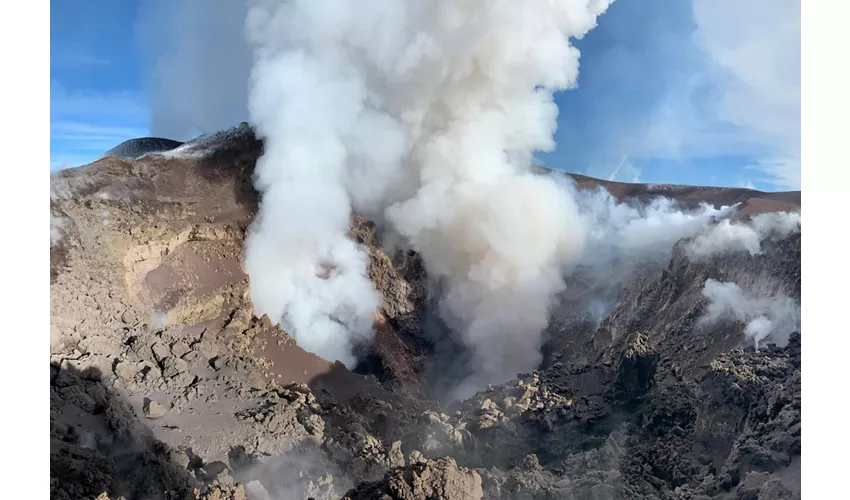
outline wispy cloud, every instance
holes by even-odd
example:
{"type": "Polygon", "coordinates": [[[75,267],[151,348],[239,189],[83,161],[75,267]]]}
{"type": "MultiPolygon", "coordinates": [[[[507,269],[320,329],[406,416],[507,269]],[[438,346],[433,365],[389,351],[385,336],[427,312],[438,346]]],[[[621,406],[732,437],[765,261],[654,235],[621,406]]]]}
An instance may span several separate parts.
{"type": "Polygon", "coordinates": [[[799,190],[801,186],[801,164],[798,144],[796,157],[765,159],[760,161],[753,165],[746,167],[750,170],[761,172],[760,181],[769,183],[781,189],[794,190],[799,190]]]}
{"type": "Polygon", "coordinates": [[[715,109],[718,117],[739,126],[754,148],[762,149],[760,159],[752,168],[765,174],[767,181],[781,188],[800,189],[800,83],[801,79],[800,0],[693,0],[694,18],[698,28],[694,36],[696,41],[715,65],[713,76],[721,95],[715,109]]]}
{"type": "Polygon", "coordinates": [[[140,92],[130,91],[101,91],[90,89],[69,91],[59,81],[51,80],[51,107],[51,118],[69,118],[84,116],[147,122],[148,108],[144,95],[140,92]]]}
{"type": "Polygon", "coordinates": [[[695,28],[689,40],[692,44],[687,56],[693,69],[688,81],[669,92],[654,111],[644,137],[638,134],[630,145],[632,149],[657,158],[687,158],[737,155],[752,158],[751,163],[741,165],[742,169],[762,173],[758,181],[780,189],[800,189],[800,0],[692,0],[692,14],[695,28]]]}
{"type": "MultiPolygon", "coordinates": [[[[799,0],[692,0],[688,2],[645,0],[641,2],[615,2],[585,39],[576,42],[582,53],[579,88],[556,96],[560,109],[557,152],[544,158],[546,165],[607,178],[625,156],[651,178],[678,177],[685,182],[735,184],[740,174],[753,175],[753,182],[779,189],[799,189],[800,151],[800,25],[799,0]]],[[[624,173],[621,169],[616,176],[622,180],[624,173]]]]}
{"type": "Polygon", "coordinates": [[[107,126],[70,121],[57,121],[51,124],[52,138],[59,140],[79,139],[82,138],[88,140],[112,140],[117,137],[136,136],[146,133],[146,130],[138,127],[120,126],[107,126]]]}
{"type": "Polygon", "coordinates": [[[73,68],[108,65],[112,61],[94,54],[82,52],[60,51],[52,51],[50,63],[52,67],[73,68]]]}
{"type": "Polygon", "coordinates": [[[97,152],[97,156],[118,144],[128,139],[147,135],[147,129],[142,127],[101,125],[69,121],[53,121],[51,125],[51,142],[55,144],[64,145],[64,149],[74,151],[86,151],[97,152]]]}
{"type": "Polygon", "coordinates": [[[95,160],[105,152],[123,141],[148,134],[149,113],[143,94],[126,91],[108,92],[89,90],[69,91],[59,82],[51,81],[51,170],[79,166],[95,160]]]}

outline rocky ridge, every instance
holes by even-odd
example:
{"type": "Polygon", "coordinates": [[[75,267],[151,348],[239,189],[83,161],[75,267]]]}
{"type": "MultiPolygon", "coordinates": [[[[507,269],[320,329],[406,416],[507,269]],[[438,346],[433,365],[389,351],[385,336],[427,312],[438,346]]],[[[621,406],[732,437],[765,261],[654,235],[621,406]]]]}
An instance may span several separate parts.
{"type": "Polygon", "coordinates": [[[125,498],[415,499],[798,498],[800,470],[800,335],[793,335],[787,346],[769,346],[758,351],[743,343],[740,323],[704,328],[696,324],[706,305],[700,291],[708,277],[800,297],[800,234],[764,244],[762,255],[736,253],[694,263],[679,244],[665,268],[635,277],[597,328],[556,315],[548,335],[546,360],[538,371],[480,392],[464,402],[442,403],[433,399],[428,365],[439,345],[421,335],[427,298],[425,270],[415,254],[391,255],[382,248],[375,224],[355,216],[350,235],[369,248],[371,276],[384,300],[376,316],[376,341],[364,349],[356,373],[306,352],[266,317],[256,318],[248,296],[247,278],[241,268],[241,242],[258,204],[249,177],[262,146],[245,126],[161,155],[152,154],[133,161],[113,157],[54,175],[51,184],[51,210],[59,235],[51,245],[51,489],[53,498],[125,498]]]}

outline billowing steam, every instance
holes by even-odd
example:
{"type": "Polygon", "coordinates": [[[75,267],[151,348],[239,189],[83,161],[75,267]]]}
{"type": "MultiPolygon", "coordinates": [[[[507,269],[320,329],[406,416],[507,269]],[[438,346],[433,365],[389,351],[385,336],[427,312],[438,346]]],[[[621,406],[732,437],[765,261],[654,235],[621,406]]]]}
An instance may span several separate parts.
{"type": "Polygon", "coordinates": [[[636,265],[651,262],[666,264],[674,244],[681,239],[698,234],[711,221],[724,218],[734,213],[735,206],[724,206],[719,208],[703,203],[693,210],[685,210],[670,198],[658,197],[643,205],[636,205],[618,202],[609,192],[600,187],[594,190],[572,190],[572,195],[578,204],[583,221],[588,230],[589,243],[580,264],[593,267],[609,267],[619,258],[627,259],[629,264],[636,265]]]}
{"type": "Polygon", "coordinates": [[[576,84],[579,53],[568,41],[589,31],[611,0],[579,0],[568,2],[379,1],[362,3],[339,0],[251,1],[246,32],[255,56],[249,95],[250,118],[265,141],[265,153],[258,163],[255,184],[264,197],[246,246],[246,261],[256,308],[287,323],[302,345],[324,356],[350,362],[350,345],[369,334],[377,297],[366,274],[366,256],[345,235],[352,209],[386,222],[423,256],[430,275],[442,281],[441,315],[472,349],[477,382],[498,382],[538,363],[539,332],[546,326],[550,298],[564,287],[559,268],[579,253],[586,238],[576,205],[564,186],[530,172],[533,151],[551,151],[558,110],[552,99],[553,92],[576,84]]]}
{"type": "MultiPolygon", "coordinates": [[[[265,142],[264,155],[257,164],[255,184],[263,199],[246,245],[246,265],[257,312],[281,321],[307,350],[353,365],[352,347],[370,339],[379,298],[368,275],[366,253],[346,236],[352,211],[379,222],[388,238],[414,248],[424,259],[429,276],[438,282],[440,316],[471,350],[473,377],[465,385],[473,388],[533,369],[539,361],[540,331],[547,326],[551,300],[565,289],[564,278],[585,284],[573,290],[579,304],[601,318],[634,274],[666,265],[675,241],[690,237],[686,250],[694,260],[729,251],[761,252],[761,241],[799,230],[799,214],[764,214],[745,222],[729,219],[736,207],[683,209],[670,199],[659,198],[643,206],[618,203],[606,190],[580,191],[562,177],[531,174],[532,153],[551,150],[558,111],[551,94],[576,84],[579,53],[569,42],[590,30],[612,0],[576,0],[565,2],[433,0],[355,2],[342,0],[251,0],[238,6],[183,0],[181,14],[188,17],[211,16],[221,28],[213,45],[204,32],[180,34],[175,53],[159,59],[166,76],[157,88],[162,95],[158,123],[181,130],[192,127],[208,133],[234,122],[246,88],[249,119],[265,142]],[[215,80],[217,90],[184,97],[185,89],[207,88],[196,80],[215,80]],[[243,82],[251,54],[250,83],[243,82]],[[218,44],[231,48],[214,58],[218,44]],[[182,101],[182,107],[168,104],[170,98],[182,101]]],[[[775,318],[753,316],[753,339],[776,329],[775,318]]]]}
{"type": "Polygon", "coordinates": [[[782,294],[770,296],[761,296],[744,290],[734,282],[721,282],[711,279],[707,279],[702,293],[709,300],[704,316],[699,320],[704,326],[722,320],[731,320],[746,324],[744,335],[752,341],[757,350],[760,342],[769,339],[781,346],[786,345],[791,334],[800,329],[800,305],[792,298],[782,294]]]}
{"type": "Polygon", "coordinates": [[[724,219],[717,224],[709,227],[687,244],[686,249],[690,257],[697,261],[713,255],[737,251],[746,251],[752,255],[762,254],[761,243],[764,239],[781,239],[792,233],[800,231],[801,217],[800,212],[774,212],[756,215],[749,222],[735,221],[724,219]]]}
{"type": "Polygon", "coordinates": [[[567,177],[557,174],[549,174],[561,178],[577,204],[581,221],[586,233],[584,251],[563,269],[568,288],[566,293],[559,294],[558,318],[572,322],[599,324],[634,279],[660,272],[667,267],[675,243],[681,239],[694,236],[714,220],[735,214],[735,207],[726,206],[718,208],[703,204],[691,209],[684,208],[669,198],[658,197],[646,203],[621,203],[602,187],[595,189],[578,189],[567,177]]]}

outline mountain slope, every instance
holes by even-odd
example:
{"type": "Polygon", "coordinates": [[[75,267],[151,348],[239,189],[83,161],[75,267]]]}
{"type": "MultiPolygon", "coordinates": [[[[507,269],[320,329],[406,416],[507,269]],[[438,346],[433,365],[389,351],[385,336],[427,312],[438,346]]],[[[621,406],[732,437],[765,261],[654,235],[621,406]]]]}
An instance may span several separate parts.
{"type": "MultiPolygon", "coordinates": [[[[732,282],[749,291],[800,298],[800,232],[763,240],[760,253],[732,252],[695,260],[681,240],[667,258],[600,290],[574,281],[552,313],[540,369],[459,402],[437,401],[463,364],[463,350],[435,315],[426,270],[416,255],[382,249],[380,227],[354,216],[350,236],[368,247],[370,275],[381,295],[374,343],[360,347],[361,363],[354,372],[302,350],[287,332],[254,314],[242,265],[242,244],[259,202],[250,177],[263,145],[246,125],[135,160],[108,157],[86,166],[54,173],[51,183],[51,488],[56,499],[126,495],[131,498],[305,498],[605,498],[799,498],[800,436],[800,335],[792,334],[785,345],[755,347],[745,334],[745,319],[701,323],[711,305],[704,292],[706,281],[732,282]],[[583,317],[588,289],[611,301],[597,320],[583,317]]],[[[660,193],[687,205],[702,201],[722,205],[741,203],[741,217],[769,211],[799,209],[799,193],[767,193],[738,189],[628,185],[574,176],[580,189],[604,187],[621,200],[646,200],[660,193]]]]}

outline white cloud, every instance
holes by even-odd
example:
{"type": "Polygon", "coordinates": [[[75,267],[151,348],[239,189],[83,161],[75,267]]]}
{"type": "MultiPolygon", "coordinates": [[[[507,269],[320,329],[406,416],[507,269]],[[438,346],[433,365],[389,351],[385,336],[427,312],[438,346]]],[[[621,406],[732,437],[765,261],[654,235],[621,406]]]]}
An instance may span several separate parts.
{"type": "Polygon", "coordinates": [[[781,189],[795,190],[799,190],[801,185],[801,163],[799,157],[799,146],[796,158],[772,159],[766,159],[747,168],[767,175],[760,180],[771,183],[781,189]]]}
{"type": "Polygon", "coordinates": [[[746,169],[762,174],[756,181],[770,184],[779,189],[800,190],[800,0],[692,0],[694,31],[689,58],[695,69],[685,83],[670,88],[662,101],[653,111],[640,132],[630,131],[620,139],[620,148],[633,156],[672,159],[731,156],[750,156],[759,159],[746,169]]]}
{"type": "Polygon", "coordinates": [[[694,21],[699,26],[693,37],[715,66],[711,74],[721,96],[714,107],[718,118],[739,127],[739,132],[751,148],[761,149],[761,160],[751,168],[767,175],[765,180],[780,188],[800,189],[800,0],[693,0],[694,21]]]}
{"type": "MultiPolygon", "coordinates": [[[[768,189],[800,189],[800,0],[693,0],[686,2],[647,0],[643,2],[615,2],[581,48],[583,69],[579,89],[562,97],[557,160],[561,168],[607,178],[626,154],[651,177],[670,176],[671,172],[657,170],[677,165],[689,173],[676,173],[682,181],[704,183],[715,176],[725,185],[737,183],[741,176],[751,177],[754,184],[768,189]]],[[[628,180],[620,171],[617,180],[628,180]]]]}
{"type": "Polygon", "coordinates": [[[129,139],[146,136],[147,128],[124,126],[109,126],[83,122],[65,121],[51,121],[51,171],[78,166],[90,163],[98,158],[105,152],[117,145],[129,139]]]}

